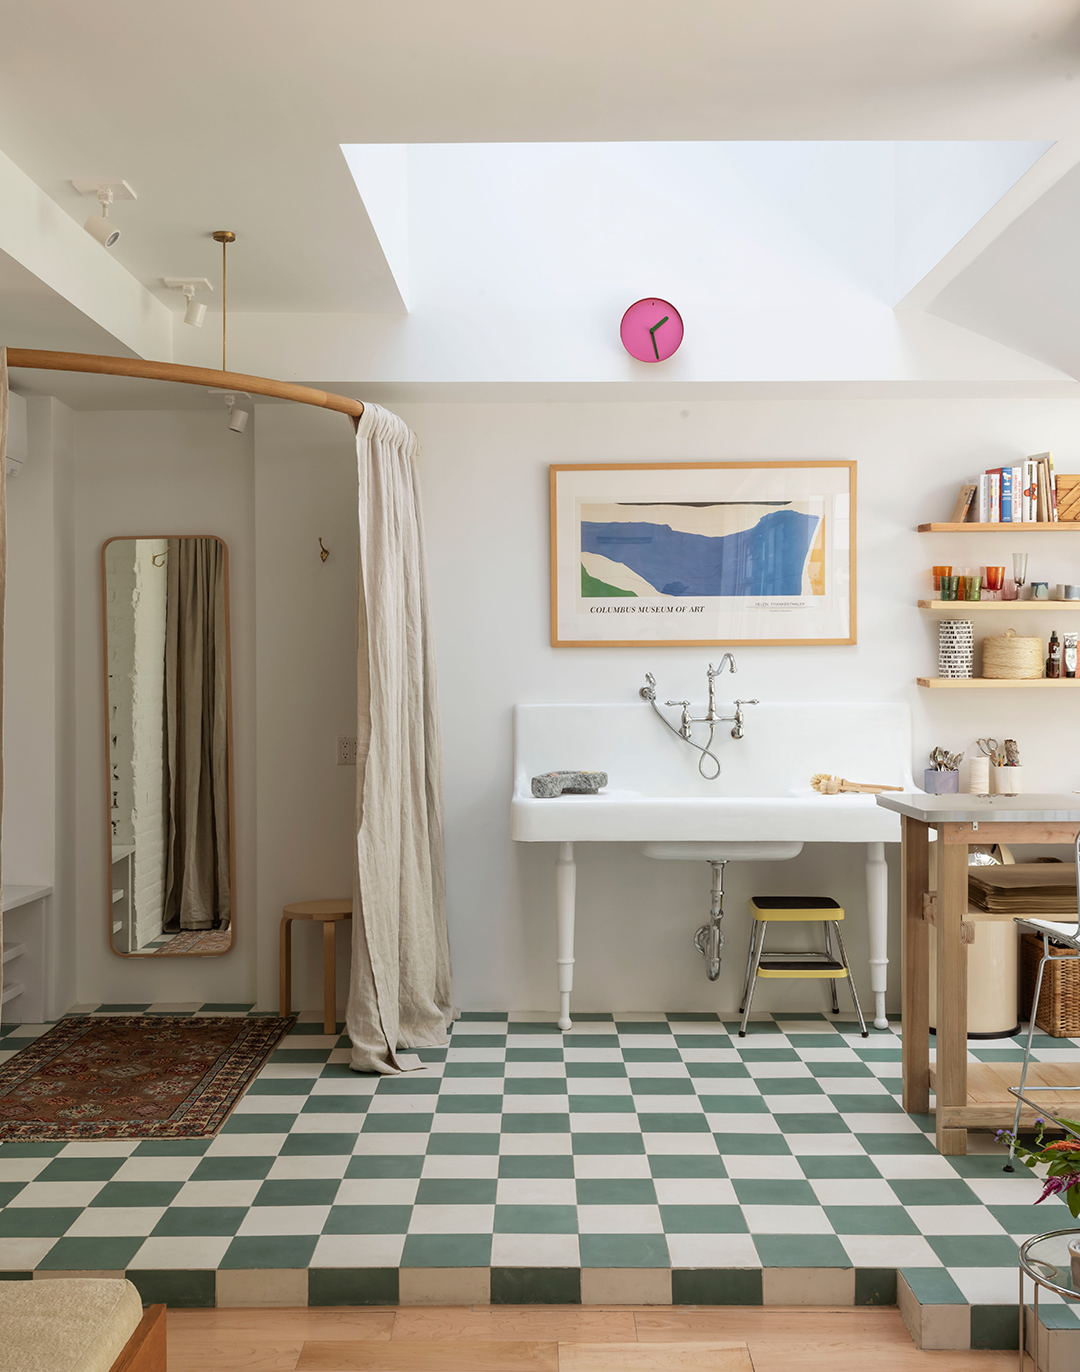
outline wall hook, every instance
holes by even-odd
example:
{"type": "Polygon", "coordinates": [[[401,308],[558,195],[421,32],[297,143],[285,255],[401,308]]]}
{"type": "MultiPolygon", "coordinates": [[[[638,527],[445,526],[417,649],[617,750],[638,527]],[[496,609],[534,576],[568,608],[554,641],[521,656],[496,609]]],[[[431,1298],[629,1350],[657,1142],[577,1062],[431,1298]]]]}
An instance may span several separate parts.
{"type": "Polygon", "coordinates": [[[320,556],[321,561],[325,563],[330,554],[329,550],[324,546],[321,537],[319,538],[320,556]]]}
{"type": "Polygon", "coordinates": [[[155,568],[159,568],[164,566],[167,555],[167,549],[166,551],[152,556],[152,563],[155,568]]]}

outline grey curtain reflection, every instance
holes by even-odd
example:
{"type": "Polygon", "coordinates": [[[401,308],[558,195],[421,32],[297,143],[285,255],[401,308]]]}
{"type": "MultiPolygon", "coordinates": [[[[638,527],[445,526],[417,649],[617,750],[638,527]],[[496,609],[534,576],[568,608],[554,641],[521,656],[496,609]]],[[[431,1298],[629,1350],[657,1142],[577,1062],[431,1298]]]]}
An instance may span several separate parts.
{"type": "Polygon", "coordinates": [[[227,718],[227,644],[224,546],[211,538],[169,539],[165,661],[166,792],[168,811],[167,859],[163,928],[170,932],[229,927],[231,922],[227,718]]]}

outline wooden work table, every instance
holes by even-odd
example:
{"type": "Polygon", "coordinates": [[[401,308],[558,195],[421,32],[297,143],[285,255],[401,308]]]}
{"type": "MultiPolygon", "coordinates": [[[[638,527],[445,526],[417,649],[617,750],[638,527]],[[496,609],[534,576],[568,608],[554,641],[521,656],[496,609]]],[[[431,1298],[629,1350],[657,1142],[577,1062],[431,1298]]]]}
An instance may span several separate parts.
{"type": "MultiPolygon", "coordinates": [[[[936,1060],[933,1071],[936,1098],[936,1141],[940,1154],[965,1155],[968,1129],[1011,1126],[1016,1103],[1004,1081],[988,1093],[986,1082],[970,1083],[967,1056],[967,965],[963,926],[968,914],[968,847],[989,844],[1073,844],[1080,827],[1080,795],[976,796],[972,795],[880,794],[876,803],[901,815],[903,935],[902,1004],[903,1106],[908,1113],[928,1114],[931,1089],[929,990],[929,938],[934,928],[937,946],[936,1060]],[[939,843],[937,900],[931,904],[923,898],[928,894],[930,829],[936,829],[939,843]]],[[[1025,1016],[1031,1007],[1020,1007],[1025,1016]]]]}

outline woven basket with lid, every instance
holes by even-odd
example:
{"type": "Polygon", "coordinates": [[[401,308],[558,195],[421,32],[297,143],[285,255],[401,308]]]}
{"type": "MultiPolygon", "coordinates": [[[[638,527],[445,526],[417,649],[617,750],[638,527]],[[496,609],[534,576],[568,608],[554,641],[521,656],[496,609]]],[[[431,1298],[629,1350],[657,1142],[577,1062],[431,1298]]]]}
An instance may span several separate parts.
{"type": "Polygon", "coordinates": [[[1044,675],[1043,644],[1041,638],[1017,636],[1015,630],[1009,629],[999,636],[986,636],[983,640],[983,659],[982,674],[984,678],[997,679],[1029,679],[1040,678],[1044,675]]]}

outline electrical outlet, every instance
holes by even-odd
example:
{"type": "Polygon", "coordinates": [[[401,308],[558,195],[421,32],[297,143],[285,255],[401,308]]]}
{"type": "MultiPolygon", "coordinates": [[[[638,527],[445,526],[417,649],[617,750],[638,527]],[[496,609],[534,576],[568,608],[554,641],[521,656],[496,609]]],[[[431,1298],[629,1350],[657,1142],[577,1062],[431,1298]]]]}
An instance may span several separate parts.
{"type": "Polygon", "coordinates": [[[357,746],[358,742],[357,737],[339,736],[337,747],[337,765],[355,766],[357,761],[357,746]]]}

